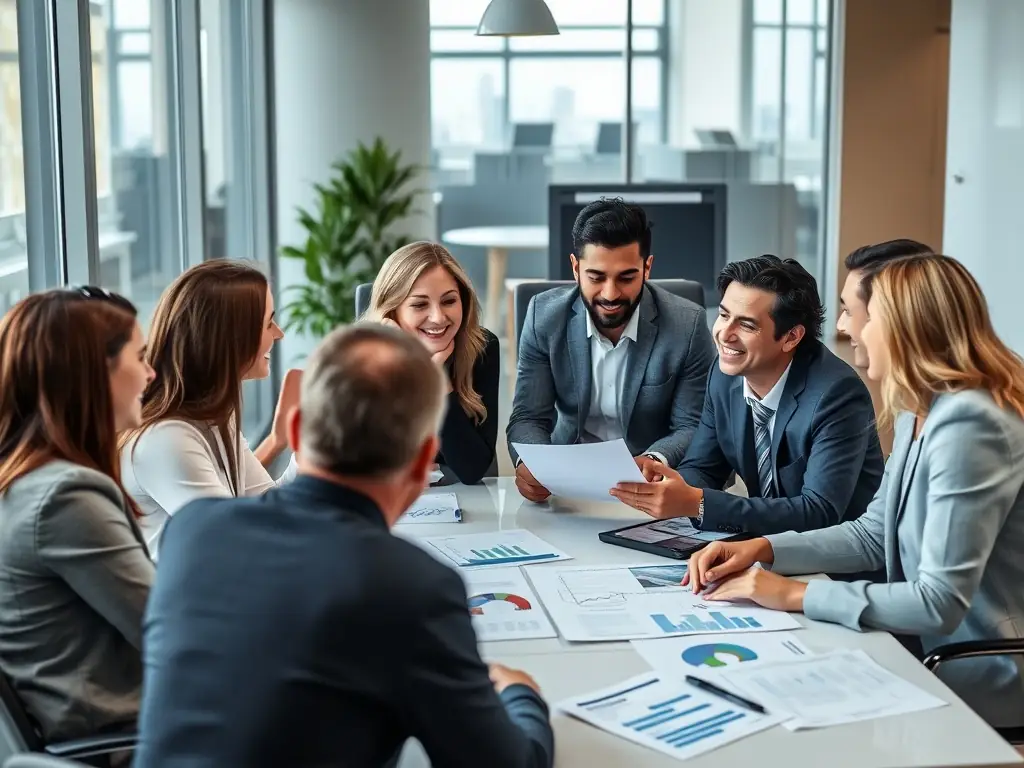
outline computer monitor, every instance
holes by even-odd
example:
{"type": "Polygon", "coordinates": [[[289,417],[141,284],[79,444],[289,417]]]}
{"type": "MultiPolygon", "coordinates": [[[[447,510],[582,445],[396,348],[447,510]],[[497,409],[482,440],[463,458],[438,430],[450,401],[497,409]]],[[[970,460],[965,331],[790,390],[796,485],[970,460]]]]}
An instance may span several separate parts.
{"type": "Polygon", "coordinates": [[[548,122],[544,123],[518,123],[514,125],[513,142],[513,149],[549,149],[552,144],[554,128],[554,123],[548,122]]]}
{"type": "Polygon", "coordinates": [[[714,148],[737,148],[738,144],[732,132],[728,130],[718,129],[709,129],[695,128],[694,132],[703,147],[714,148]]]}
{"type": "Polygon", "coordinates": [[[599,124],[595,150],[596,154],[620,154],[622,145],[622,123],[608,122],[603,122],[599,124]]]}
{"type": "Polygon", "coordinates": [[[549,190],[549,279],[573,279],[568,255],[573,252],[572,229],[579,212],[589,203],[603,197],[619,197],[643,207],[652,224],[653,277],[664,279],[680,278],[698,281],[704,286],[706,301],[712,307],[720,300],[714,283],[726,260],[726,184],[593,184],[588,185],[550,185],[549,190]]]}

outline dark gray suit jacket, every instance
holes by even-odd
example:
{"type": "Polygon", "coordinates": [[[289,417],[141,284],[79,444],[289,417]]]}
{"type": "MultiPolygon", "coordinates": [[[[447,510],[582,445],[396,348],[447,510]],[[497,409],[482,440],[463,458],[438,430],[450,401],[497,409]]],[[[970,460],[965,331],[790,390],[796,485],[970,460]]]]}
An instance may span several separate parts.
{"type": "MultiPolygon", "coordinates": [[[[625,442],[634,456],[651,451],[662,453],[670,465],[680,462],[698,425],[708,370],[714,358],[714,348],[703,307],[648,283],[641,299],[637,340],[630,352],[620,411],[625,442]]],[[[587,336],[586,308],[576,286],[562,286],[542,293],[530,300],[519,344],[518,370],[513,407],[506,433],[513,462],[518,457],[511,443],[566,445],[580,442],[592,399],[591,343],[587,336]]]]}
{"type": "Polygon", "coordinates": [[[804,341],[792,363],[773,428],[771,459],[778,497],[760,498],[751,411],[743,397],[743,378],[722,373],[716,362],[710,374],[700,426],[679,470],[688,485],[705,489],[704,530],[764,534],[822,528],[861,516],[881,483],[884,467],[870,394],[857,373],[820,343],[804,341]],[[734,470],[743,480],[751,497],[743,497],[722,491],[734,470]]]}

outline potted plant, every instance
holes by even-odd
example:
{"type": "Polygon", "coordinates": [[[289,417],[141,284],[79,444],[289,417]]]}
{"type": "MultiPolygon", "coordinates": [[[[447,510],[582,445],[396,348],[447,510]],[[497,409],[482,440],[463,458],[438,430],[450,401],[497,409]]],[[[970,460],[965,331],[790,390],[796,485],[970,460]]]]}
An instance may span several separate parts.
{"type": "Polygon", "coordinates": [[[298,207],[298,219],[306,233],[306,241],[300,247],[286,246],[281,249],[282,256],[303,261],[306,284],[288,287],[285,294],[291,298],[285,303],[286,327],[319,338],[340,324],[355,320],[355,289],[361,283],[372,282],[387,256],[410,240],[406,235],[395,233],[396,224],[412,213],[417,190],[409,186],[420,171],[416,166],[403,164],[399,150],[392,152],[379,137],[370,147],[360,144],[343,159],[332,165],[333,177],[325,184],[315,184],[316,200],[312,211],[298,207]]]}

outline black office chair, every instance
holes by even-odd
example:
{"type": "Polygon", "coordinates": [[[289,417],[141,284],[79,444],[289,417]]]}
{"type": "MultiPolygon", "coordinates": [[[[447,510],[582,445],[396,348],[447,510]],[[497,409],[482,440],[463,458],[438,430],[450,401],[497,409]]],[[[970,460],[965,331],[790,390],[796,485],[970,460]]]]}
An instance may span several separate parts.
{"type": "MultiPolygon", "coordinates": [[[[575,281],[563,280],[547,280],[549,281],[522,282],[515,287],[513,297],[515,323],[516,345],[518,342],[530,300],[539,293],[561,285],[571,285],[575,281]]],[[[654,285],[676,295],[694,302],[704,308],[705,296],[703,287],[699,282],[683,279],[664,279],[649,281],[654,285]]]]}
{"type": "Polygon", "coordinates": [[[357,286],[355,294],[355,304],[356,318],[359,319],[369,309],[373,283],[364,283],[357,286]]]}
{"type": "Polygon", "coordinates": [[[45,743],[40,732],[5,674],[0,674],[0,735],[8,754],[27,753],[43,753],[57,757],[76,759],[84,759],[102,756],[117,752],[134,750],[137,740],[137,733],[109,734],[99,735],[56,743],[45,743]]]}
{"type": "MultiPolygon", "coordinates": [[[[927,669],[934,671],[939,665],[963,659],[1005,655],[1024,656],[1024,639],[1004,639],[1002,640],[988,640],[953,643],[935,648],[924,660],[924,664],[927,669]]],[[[1024,746],[1024,727],[996,728],[996,730],[1007,742],[1016,747],[1024,746]]]]}

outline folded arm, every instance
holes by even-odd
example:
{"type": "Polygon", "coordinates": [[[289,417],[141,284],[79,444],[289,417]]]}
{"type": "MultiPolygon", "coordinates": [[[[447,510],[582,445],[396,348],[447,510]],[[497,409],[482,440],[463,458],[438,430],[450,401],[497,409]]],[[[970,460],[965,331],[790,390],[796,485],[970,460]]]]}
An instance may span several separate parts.
{"type": "Polygon", "coordinates": [[[896,632],[929,635],[948,635],[959,626],[975,595],[1002,526],[1022,487],[1020,463],[1007,460],[1011,453],[1001,425],[989,415],[974,413],[950,418],[931,426],[922,449],[927,453],[928,476],[921,479],[928,483],[926,516],[920,544],[921,554],[917,580],[884,584],[827,582],[809,585],[804,598],[804,611],[809,617],[839,623],[855,629],[870,627],[896,632]]]}
{"type": "Polygon", "coordinates": [[[804,531],[837,525],[843,518],[858,483],[860,470],[872,436],[876,430],[873,406],[866,388],[855,379],[847,379],[839,382],[819,399],[813,419],[811,446],[806,462],[803,485],[798,496],[779,498],[741,497],[718,490],[705,490],[704,530],[733,530],[757,534],[770,534],[789,530],[804,531]]]}
{"type": "Polygon", "coordinates": [[[57,488],[42,509],[37,522],[36,543],[39,557],[48,568],[67,583],[74,591],[123,635],[137,650],[142,648],[142,619],[155,572],[145,546],[133,531],[128,512],[100,491],[85,487],[57,488]]]}
{"type": "Polygon", "coordinates": [[[670,433],[650,446],[648,451],[661,454],[669,466],[675,466],[683,459],[702,421],[701,415],[707,388],[709,371],[715,359],[713,340],[707,326],[705,312],[696,313],[688,352],[674,392],[670,420],[670,433]]]}
{"type": "Polygon", "coordinates": [[[449,395],[445,419],[441,429],[441,452],[445,463],[463,484],[473,484],[480,481],[493,463],[496,449],[498,414],[498,395],[500,364],[500,348],[496,337],[489,336],[487,345],[473,372],[473,386],[482,399],[487,414],[483,421],[476,423],[473,417],[466,413],[454,392],[449,395]]]}
{"type": "Polygon", "coordinates": [[[536,328],[535,299],[531,299],[527,312],[519,342],[517,376],[512,410],[506,432],[510,454],[514,464],[519,459],[512,443],[537,444],[550,444],[556,418],[555,398],[556,394],[553,376],[547,350],[541,348],[536,328]]]}

